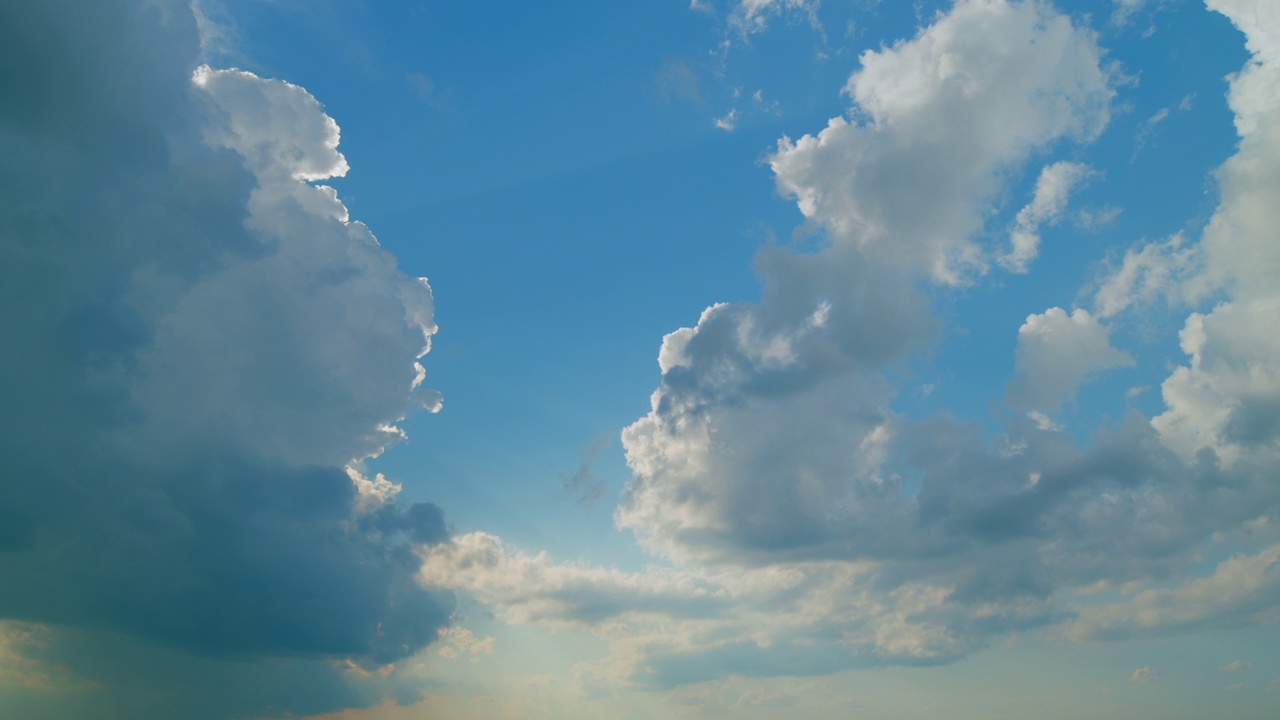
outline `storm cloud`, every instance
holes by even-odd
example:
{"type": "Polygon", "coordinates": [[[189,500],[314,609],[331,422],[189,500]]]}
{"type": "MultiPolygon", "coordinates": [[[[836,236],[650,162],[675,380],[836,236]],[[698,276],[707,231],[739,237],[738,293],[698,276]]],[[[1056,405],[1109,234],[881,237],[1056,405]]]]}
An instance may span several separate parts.
{"type": "MultiPolygon", "coordinates": [[[[403,507],[390,492],[369,498],[354,481],[363,462],[403,436],[394,424],[415,410],[439,408],[439,395],[422,387],[421,358],[434,332],[432,295],[424,279],[408,277],[321,181],[346,173],[337,125],[306,90],[281,81],[200,66],[198,21],[185,2],[87,3],[6,3],[0,13],[0,145],[6,158],[0,179],[6,210],[0,218],[0,383],[0,615],[54,634],[46,648],[89,632],[121,640],[83,644],[73,665],[85,673],[107,672],[109,648],[140,642],[167,649],[173,663],[259,662],[270,675],[269,658],[291,657],[320,666],[330,658],[372,667],[410,656],[434,640],[453,612],[453,594],[418,585],[412,545],[439,542],[448,535],[440,509],[425,502],[403,507]]],[[[164,715],[132,696],[121,717],[164,715]]],[[[140,666],[130,682],[145,689],[151,676],[140,666]]],[[[269,700],[277,710],[288,709],[288,691],[269,700]]],[[[199,694],[198,685],[177,683],[173,691],[199,694]]],[[[221,712],[215,703],[196,706],[212,717],[221,712]]]]}

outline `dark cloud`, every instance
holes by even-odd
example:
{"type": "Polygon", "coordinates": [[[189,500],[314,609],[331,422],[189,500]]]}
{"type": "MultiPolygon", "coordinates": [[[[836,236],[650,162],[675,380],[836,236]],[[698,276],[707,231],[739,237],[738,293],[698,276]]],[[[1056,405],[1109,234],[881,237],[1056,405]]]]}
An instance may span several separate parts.
{"type": "Polygon", "coordinates": [[[54,1],[0,6],[0,193],[6,206],[0,222],[0,388],[0,617],[53,627],[43,655],[98,685],[83,698],[136,698],[94,717],[197,717],[177,706],[206,708],[204,718],[251,712],[322,711],[363,701],[335,679],[334,660],[370,666],[403,659],[431,643],[452,614],[454,596],[417,585],[412,547],[448,537],[441,510],[428,503],[365,502],[346,469],[400,437],[392,424],[434,397],[418,387],[416,360],[434,329],[429,288],[400,272],[362,224],[351,223],[330,190],[307,183],[345,172],[335,125],[303,89],[241,73],[206,71],[193,82],[200,42],[193,13],[184,2],[87,3],[54,1]]]}

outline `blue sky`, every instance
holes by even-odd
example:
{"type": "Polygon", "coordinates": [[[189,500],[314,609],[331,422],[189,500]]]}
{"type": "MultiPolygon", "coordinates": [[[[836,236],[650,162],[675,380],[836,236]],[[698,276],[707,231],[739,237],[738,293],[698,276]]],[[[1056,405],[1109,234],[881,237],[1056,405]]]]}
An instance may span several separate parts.
{"type": "Polygon", "coordinates": [[[30,718],[778,718],[1271,718],[1280,710],[1280,353],[1274,321],[1280,308],[1280,8],[1265,0],[927,1],[706,0],[640,3],[141,1],[117,3],[27,2],[0,8],[0,168],[4,401],[0,427],[0,715],[30,718]]]}

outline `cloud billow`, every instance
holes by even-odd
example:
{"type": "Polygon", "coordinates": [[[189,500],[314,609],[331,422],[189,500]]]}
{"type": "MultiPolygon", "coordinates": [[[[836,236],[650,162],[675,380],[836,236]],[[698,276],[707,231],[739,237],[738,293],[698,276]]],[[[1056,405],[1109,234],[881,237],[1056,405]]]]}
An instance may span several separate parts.
{"type": "Polygon", "coordinates": [[[819,134],[783,140],[769,160],[780,192],[794,199],[810,226],[822,232],[826,245],[813,254],[787,248],[767,248],[757,260],[766,290],[760,305],[716,306],[705,311],[697,326],[667,335],[660,354],[664,382],[654,397],[654,410],[622,435],[635,480],[616,517],[620,526],[634,529],[653,550],[678,557],[734,555],[733,547],[786,554],[796,541],[821,555],[836,552],[888,553],[914,512],[897,481],[879,467],[893,435],[892,388],[880,371],[925,346],[935,331],[925,289],[969,284],[986,271],[995,254],[972,239],[984,225],[983,211],[1006,175],[1055,142],[1093,138],[1107,122],[1112,91],[1092,36],[1042,4],[966,1],[911,40],[861,56],[862,67],[846,84],[855,121],[834,117],[819,134]]]}
{"type": "MultiPolygon", "coordinates": [[[[448,537],[440,509],[425,502],[406,507],[387,494],[369,501],[351,480],[361,463],[403,436],[394,424],[418,408],[438,409],[438,395],[422,387],[420,358],[434,332],[432,295],[424,280],[407,277],[363,225],[350,221],[334,190],[312,183],[346,173],[335,124],[303,88],[241,72],[197,68],[198,27],[187,3],[48,3],[8,3],[0,13],[4,82],[0,83],[0,143],[7,159],[0,176],[6,211],[0,219],[0,330],[6,338],[0,359],[5,395],[0,417],[0,617],[93,632],[111,632],[213,657],[347,658],[366,665],[398,661],[432,642],[453,611],[453,594],[416,584],[414,546],[448,537]]],[[[87,673],[96,661],[80,656],[87,673]]]]}
{"type": "Polygon", "coordinates": [[[1004,424],[997,432],[946,412],[916,420],[894,412],[895,371],[937,336],[930,297],[980,282],[994,263],[1030,273],[1038,229],[1061,218],[1070,188],[1089,174],[1083,164],[1046,163],[1032,203],[1017,215],[1021,252],[986,231],[990,208],[1006,181],[1068,143],[1088,143],[1107,125],[1114,90],[1095,36],[1043,2],[961,1],[912,39],[866,53],[845,89],[854,106],[815,135],[783,140],[767,159],[782,195],[794,199],[818,247],[766,246],[755,260],[765,288],[759,303],[713,304],[692,325],[665,335],[657,358],[663,376],[648,413],[621,433],[632,479],[613,517],[665,565],[627,574],[508,551],[493,537],[474,533],[424,552],[426,576],[465,589],[515,622],[585,626],[610,643],[610,657],[580,665],[581,676],[602,686],[665,687],[732,675],[820,674],[869,665],[941,663],[964,657],[1002,633],[1047,627],[1075,639],[1140,636],[1274,621],[1276,609],[1277,426],[1276,337],[1267,321],[1276,308],[1275,188],[1277,105],[1274,100],[1280,16],[1272,3],[1211,1],[1243,30],[1255,59],[1230,82],[1241,150],[1218,171],[1222,201],[1198,244],[1177,238],[1128,252],[1114,277],[1101,280],[1093,310],[1053,308],[1029,315],[1019,330],[1004,424]],[[1111,340],[1127,311],[1158,295],[1191,312],[1179,337],[1187,359],[1162,384],[1166,410],[1152,419],[1133,411],[1076,438],[1049,418],[1096,373],[1137,363],[1111,340]],[[1219,554],[1207,577],[1197,565],[1207,547],[1219,554]]]}

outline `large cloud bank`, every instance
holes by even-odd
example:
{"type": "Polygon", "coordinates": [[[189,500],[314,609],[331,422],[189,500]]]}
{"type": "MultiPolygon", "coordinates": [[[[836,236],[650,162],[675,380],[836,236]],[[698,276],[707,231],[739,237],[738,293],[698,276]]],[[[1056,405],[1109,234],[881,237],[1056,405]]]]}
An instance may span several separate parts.
{"type": "Polygon", "coordinates": [[[462,586],[515,622],[586,626],[611,643],[611,657],[580,669],[601,682],[663,687],[726,675],[811,674],[871,664],[945,662],[973,651],[1001,632],[1052,627],[1073,638],[1114,637],[1263,621],[1280,605],[1274,575],[1280,350],[1269,327],[1280,302],[1280,258],[1274,238],[1280,159],[1280,11],[1267,2],[1210,2],[1244,31],[1253,60],[1231,80],[1230,100],[1241,139],[1238,153],[1219,169],[1222,203],[1197,244],[1179,237],[1132,249],[1090,308],[1034,310],[1020,330],[1007,422],[994,438],[977,423],[944,414],[916,421],[894,412],[894,370],[936,336],[929,299],[993,275],[995,266],[1028,273],[1039,243],[1035,229],[1060,217],[1070,188],[1087,174],[1084,165],[1036,161],[1095,138],[1108,123],[1113,82],[1093,34],[1041,1],[963,0],[912,39],[866,54],[845,88],[853,107],[815,135],[781,140],[769,159],[780,193],[793,199],[820,242],[816,248],[768,247],[756,259],[765,287],[760,303],[712,305],[695,324],[666,335],[658,357],[663,377],[649,412],[621,434],[633,478],[614,518],[664,565],[636,574],[563,564],[508,548],[493,535],[470,534],[425,551],[424,580],[462,586]],[[1163,383],[1166,411],[1153,418],[1133,415],[1096,430],[1083,446],[1052,419],[1083,382],[1136,361],[1110,339],[1128,311],[1161,296],[1191,313],[1180,336],[1188,361],[1163,383]],[[1028,170],[1040,178],[1032,200],[1016,218],[1014,248],[985,232],[989,209],[1008,179],[1028,170]],[[1210,575],[1195,574],[1206,553],[1218,556],[1210,575]],[[1095,593],[1086,610],[1073,602],[1083,592],[1095,593]],[[1121,586],[1146,592],[1108,595],[1121,586]]]}
{"type": "MultiPolygon", "coordinates": [[[[360,463],[402,436],[394,424],[412,411],[439,406],[438,396],[422,387],[422,357],[435,330],[431,292],[424,280],[408,277],[321,181],[347,172],[336,124],[303,88],[246,73],[199,67],[197,22],[183,2],[53,2],[5,3],[0,10],[0,140],[0,193],[7,208],[0,218],[0,383],[0,616],[59,636],[45,650],[80,641],[89,646],[63,658],[92,685],[123,663],[132,690],[96,705],[95,716],[146,717],[147,676],[104,638],[133,638],[187,657],[234,658],[241,663],[270,657],[333,658],[368,666],[394,662],[431,643],[452,612],[453,596],[415,583],[414,544],[441,542],[447,535],[440,510],[431,504],[397,505],[389,481],[365,478],[360,463]]],[[[219,715],[235,693],[184,706],[183,716],[219,715]]],[[[168,677],[163,701],[182,704],[184,685],[168,677]]],[[[288,682],[281,680],[275,711],[289,709],[288,682]]],[[[221,671],[205,668],[208,683],[221,671]]]]}

